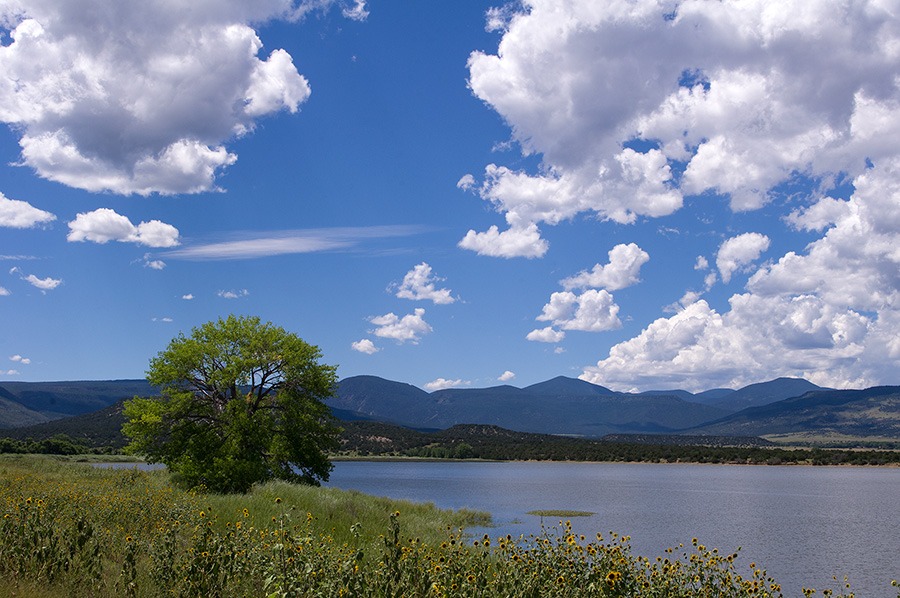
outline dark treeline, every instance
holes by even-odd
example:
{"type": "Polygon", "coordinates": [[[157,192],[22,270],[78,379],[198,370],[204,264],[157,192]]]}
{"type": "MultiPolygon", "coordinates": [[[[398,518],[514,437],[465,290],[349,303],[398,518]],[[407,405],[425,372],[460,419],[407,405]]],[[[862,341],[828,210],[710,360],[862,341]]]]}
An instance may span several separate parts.
{"type": "MultiPolygon", "coordinates": [[[[480,425],[458,425],[445,430],[425,432],[378,422],[362,421],[344,421],[339,424],[345,429],[341,436],[340,456],[401,456],[440,459],[464,459],[568,461],[747,464],[876,465],[900,464],[900,451],[833,449],[791,449],[774,446],[762,439],[757,439],[759,446],[750,438],[667,436],[640,435],[640,439],[633,439],[628,435],[598,439],[587,439],[510,431],[496,426],[480,425]]],[[[64,433],[42,438],[0,438],[0,453],[71,455],[78,454],[108,454],[120,452],[125,442],[120,430],[111,431],[107,435],[74,439],[64,433]],[[100,446],[99,438],[105,439],[115,437],[105,446],[100,446]]],[[[119,422],[110,421],[105,424],[111,427],[119,422]]]]}
{"type": "Polygon", "coordinates": [[[93,454],[110,454],[115,450],[108,447],[104,448],[90,447],[83,443],[74,440],[64,434],[60,434],[51,438],[36,440],[30,439],[18,440],[10,438],[0,438],[0,454],[37,454],[60,455],[93,454]]]}
{"type": "Polygon", "coordinates": [[[813,449],[791,449],[767,446],[724,446],[665,444],[640,443],[582,439],[549,435],[514,432],[493,426],[470,425],[453,427],[447,430],[427,433],[375,422],[343,422],[342,454],[348,456],[403,456],[444,459],[459,458],[476,458],[492,460],[532,460],[621,462],[750,464],[873,465],[900,464],[900,451],[813,449]]]}

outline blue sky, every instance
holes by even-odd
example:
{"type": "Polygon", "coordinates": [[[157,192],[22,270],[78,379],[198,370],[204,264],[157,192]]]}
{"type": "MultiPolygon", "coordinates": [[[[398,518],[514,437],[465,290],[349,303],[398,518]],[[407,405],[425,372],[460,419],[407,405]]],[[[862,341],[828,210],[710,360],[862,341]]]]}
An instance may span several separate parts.
{"type": "Polygon", "coordinates": [[[897,383],[900,350],[900,29],[895,2],[537,1],[519,4],[268,0],[261,2],[144,2],[138,7],[109,0],[70,3],[2,0],[0,9],[0,213],[0,381],[137,378],[176,333],[230,313],[261,316],[317,345],[342,378],[367,373],[427,388],[530,384],[559,375],[578,377],[619,390],[737,387],[782,376],[797,376],[834,388],[897,383]]]}

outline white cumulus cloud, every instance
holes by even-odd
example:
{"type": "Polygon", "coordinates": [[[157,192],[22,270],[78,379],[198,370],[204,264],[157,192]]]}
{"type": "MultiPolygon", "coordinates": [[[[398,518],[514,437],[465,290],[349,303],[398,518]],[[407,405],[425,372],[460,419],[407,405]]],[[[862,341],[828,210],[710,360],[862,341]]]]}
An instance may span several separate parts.
{"type": "Polygon", "coordinates": [[[430,300],[437,304],[450,304],[456,300],[449,289],[435,289],[435,283],[444,280],[433,275],[431,266],[424,262],[417,265],[405,275],[403,281],[397,286],[396,297],[414,300],[430,300]]]}
{"type": "Polygon", "coordinates": [[[41,210],[24,201],[9,199],[0,191],[0,227],[21,228],[30,228],[42,223],[50,222],[55,220],[56,216],[49,212],[41,210]]]}
{"type": "Polygon", "coordinates": [[[535,319],[542,321],[550,321],[554,325],[566,330],[575,330],[597,332],[621,328],[622,324],[618,317],[619,306],[614,302],[613,296],[605,290],[590,289],[579,295],[569,291],[552,293],[549,303],[545,305],[540,316],[535,319]]]}
{"type": "Polygon", "coordinates": [[[20,363],[27,365],[31,363],[31,359],[29,358],[25,358],[20,355],[16,354],[16,355],[10,357],[9,359],[12,361],[20,363]]]}
{"type": "Polygon", "coordinates": [[[23,280],[35,287],[41,290],[41,292],[45,294],[47,290],[52,290],[62,284],[63,280],[61,279],[54,279],[51,277],[39,278],[33,274],[25,275],[19,267],[14,267],[9,270],[10,274],[18,274],[21,280],[23,280]]]}
{"type": "Polygon", "coordinates": [[[532,341],[550,343],[557,343],[561,341],[565,338],[565,332],[556,330],[551,326],[548,326],[542,329],[537,329],[533,330],[526,335],[527,340],[532,341]]]}
{"type": "MultiPolygon", "coordinates": [[[[10,43],[0,46],[0,118],[18,131],[23,163],[45,178],[90,191],[110,191],[123,194],[193,193],[214,189],[216,175],[238,158],[224,147],[226,142],[253,131],[259,118],[284,110],[293,114],[310,95],[309,85],[282,48],[261,55],[262,43],[253,27],[272,19],[296,17],[309,8],[295,7],[291,0],[266,0],[259,2],[169,2],[149,0],[124,11],[117,0],[94,0],[88,4],[35,0],[26,3],[8,2],[0,6],[0,19],[9,29],[10,43]]],[[[358,1],[347,16],[363,18],[365,4],[358,1]]],[[[317,2],[324,8],[331,2],[317,2]]]]}
{"type": "Polygon", "coordinates": [[[351,343],[351,348],[356,351],[370,355],[380,351],[380,349],[374,345],[374,343],[369,339],[361,339],[361,340],[351,343]]]}
{"type": "Polygon", "coordinates": [[[694,269],[697,270],[705,270],[709,268],[709,262],[705,257],[701,255],[696,258],[694,269]]]}
{"type": "Polygon", "coordinates": [[[766,236],[758,233],[746,233],[729,239],[722,243],[717,254],[716,263],[718,269],[724,283],[728,284],[733,273],[742,267],[752,263],[759,258],[762,252],[768,249],[771,240],[766,236]]]}
{"type": "MultiPolygon", "coordinates": [[[[852,371],[859,367],[853,363],[865,352],[860,342],[874,332],[873,322],[857,313],[832,307],[812,296],[762,298],[748,293],[731,297],[729,311],[721,315],[702,300],[690,304],[674,316],[655,320],[636,337],[613,347],[607,358],[586,369],[581,377],[585,380],[627,388],[646,388],[659,385],[699,390],[715,386],[739,387],[750,383],[787,375],[799,375],[822,385],[846,386],[851,381],[857,385],[865,380],[852,371]]],[[[893,359],[900,357],[895,349],[893,359]]]]}
{"type": "MultiPolygon", "coordinates": [[[[801,376],[819,385],[843,388],[895,383],[900,361],[900,195],[900,157],[883,161],[853,179],[854,191],[846,201],[822,197],[832,221],[822,237],[808,245],[803,252],[790,252],[755,272],[748,281],[745,292],[731,296],[728,310],[713,310],[707,302],[698,299],[670,317],[655,320],[633,338],[610,348],[609,355],[583,371],[583,379],[624,388],[677,387],[698,390],[718,386],[736,387],[780,376],[801,376]]],[[[739,255],[753,256],[753,249],[739,255]]],[[[765,241],[756,239],[757,248],[765,241]]]]}
{"type": "Polygon", "coordinates": [[[135,260],[135,262],[140,263],[146,268],[157,270],[162,270],[166,267],[166,263],[161,260],[153,259],[152,253],[146,253],[139,260],[135,260]]]}
{"type": "Polygon", "coordinates": [[[426,311],[422,308],[416,308],[413,314],[407,314],[401,318],[393,313],[372,317],[368,320],[377,327],[371,333],[383,338],[391,338],[402,344],[408,341],[416,345],[423,335],[430,333],[434,329],[422,319],[426,311]]]}
{"type": "Polygon", "coordinates": [[[179,245],[179,231],[173,226],[157,220],[153,220],[135,225],[125,216],[119,214],[108,208],[100,208],[91,212],[77,214],[75,220],[68,223],[70,230],[66,239],[71,242],[78,242],[89,241],[102,244],[112,240],[123,242],[128,242],[151,247],[173,247],[179,245]]]}
{"type": "Polygon", "coordinates": [[[516,375],[512,371],[506,370],[503,374],[498,377],[498,380],[501,381],[505,382],[513,379],[516,375]]]}
{"type": "MultiPolygon", "coordinates": [[[[778,2],[640,0],[599,4],[589,0],[529,0],[488,14],[489,28],[503,33],[497,52],[474,51],[468,61],[470,89],[504,119],[523,155],[538,155],[538,168],[518,170],[500,164],[487,164],[478,193],[503,215],[514,236],[542,222],[552,225],[586,212],[621,224],[670,214],[681,208],[684,196],[712,192],[725,197],[734,211],[758,209],[780,192],[777,187],[801,172],[824,191],[838,173],[858,178],[866,169],[867,159],[874,164],[898,154],[895,140],[900,131],[900,62],[897,50],[900,38],[894,9],[885,3],[790,0],[778,2]],[[683,177],[673,176],[675,164],[684,166],[683,177]]],[[[493,227],[485,233],[470,232],[463,246],[487,255],[510,256],[499,248],[501,233],[493,227]]],[[[819,229],[840,216],[833,201],[804,212],[796,224],[819,229]]],[[[529,246],[540,247],[536,227],[529,246]]]]}
{"type": "Polygon", "coordinates": [[[471,189],[475,186],[476,182],[474,176],[470,174],[466,174],[458,180],[456,187],[461,189],[467,191],[471,189]]]}
{"type": "Polygon", "coordinates": [[[443,378],[439,378],[424,385],[424,389],[430,391],[435,391],[471,384],[471,382],[460,379],[454,380],[448,380],[443,378]]]}
{"type": "Polygon", "coordinates": [[[552,293],[549,302],[545,304],[536,320],[550,322],[552,326],[534,330],[525,337],[529,340],[544,342],[560,342],[564,337],[564,330],[599,332],[618,329],[622,327],[618,314],[620,308],[615,302],[613,295],[606,289],[619,290],[640,282],[639,274],[641,266],[649,260],[649,255],[634,243],[617,245],[608,252],[609,261],[606,265],[596,264],[590,271],[584,270],[559,282],[566,291],[552,293]],[[585,289],[579,295],[571,289],[585,289]]]}
{"type": "Polygon", "coordinates": [[[595,288],[606,289],[611,291],[625,288],[640,282],[639,275],[641,266],[650,260],[649,255],[634,243],[617,245],[608,252],[609,263],[605,265],[596,264],[591,271],[582,271],[559,282],[565,289],[570,290],[578,288],[595,288]]]}
{"type": "Polygon", "coordinates": [[[516,257],[534,258],[543,256],[549,248],[549,243],[540,237],[540,232],[534,223],[522,228],[513,228],[500,232],[497,226],[491,226],[487,231],[479,233],[473,230],[469,230],[464,238],[458,243],[459,247],[477,252],[480,255],[509,258],[516,257]]]}
{"type": "Polygon", "coordinates": [[[8,296],[11,294],[9,290],[1,286],[0,287],[0,296],[8,296]]]}
{"type": "Polygon", "coordinates": [[[48,277],[41,279],[32,274],[30,274],[22,278],[26,281],[43,291],[54,289],[62,283],[62,279],[55,279],[48,277]]]}

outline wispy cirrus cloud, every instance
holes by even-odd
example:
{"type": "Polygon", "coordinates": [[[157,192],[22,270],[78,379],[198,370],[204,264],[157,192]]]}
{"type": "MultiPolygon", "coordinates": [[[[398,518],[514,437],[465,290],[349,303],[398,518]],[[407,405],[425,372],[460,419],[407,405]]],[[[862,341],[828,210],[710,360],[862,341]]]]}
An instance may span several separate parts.
{"type": "Polygon", "coordinates": [[[417,235],[432,230],[428,227],[415,225],[386,225],[366,227],[340,227],[316,229],[306,229],[260,232],[232,232],[227,236],[238,239],[232,241],[194,244],[166,253],[165,258],[195,261],[206,261],[252,259],[279,255],[309,253],[352,249],[368,241],[417,235]]]}
{"type": "Polygon", "coordinates": [[[231,290],[220,290],[216,293],[219,297],[227,299],[236,299],[244,297],[249,296],[250,292],[246,289],[235,290],[233,289],[231,290]]]}

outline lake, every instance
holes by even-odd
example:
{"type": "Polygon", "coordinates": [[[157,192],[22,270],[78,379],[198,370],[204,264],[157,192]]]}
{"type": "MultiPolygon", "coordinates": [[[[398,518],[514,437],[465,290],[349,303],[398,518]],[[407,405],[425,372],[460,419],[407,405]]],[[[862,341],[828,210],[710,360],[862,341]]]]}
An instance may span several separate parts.
{"type": "MultiPolygon", "coordinates": [[[[498,527],[470,532],[495,535],[540,533],[541,518],[525,514],[531,510],[561,509],[594,512],[592,516],[571,518],[574,531],[593,538],[596,533],[630,535],[633,553],[650,557],[662,555],[666,547],[689,546],[693,537],[727,555],[742,546],[736,569],[744,576],[753,562],[766,569],[788,596],[801,596],[801,587],[841,590],[833,575],[841,582],[846,574],[856,595],[862,598],[897,598],[890,581],[900,578],[900,468],[792,467],[675,464],[414,462],[354,462],[336,461],[328,486],[420,502],[433,502],[437,507],[457,509],[467,507],[490,512],[498,527]]],[[[559,518],[543,518],[544,525],[557,525],[559,518]]]]}

